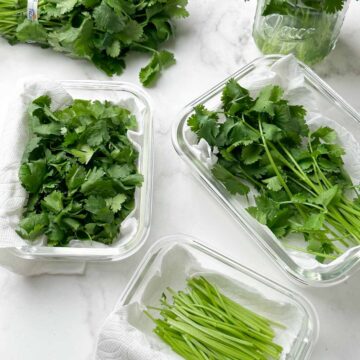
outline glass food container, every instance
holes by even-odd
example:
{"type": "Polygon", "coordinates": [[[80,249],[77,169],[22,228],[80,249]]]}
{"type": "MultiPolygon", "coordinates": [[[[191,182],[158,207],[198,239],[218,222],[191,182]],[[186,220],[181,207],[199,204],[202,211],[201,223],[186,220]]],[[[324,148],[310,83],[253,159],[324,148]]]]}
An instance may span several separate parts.
{"type": "Polygon", "coordinates": [[[282,14],[274,13],[267,15],[263,15],[263,13],[268,1],[264,0],[258,0],[256,13],[253,28],[253,35],[255,42],[260,50],[265,54],[287,54],[292,53],[300,60],[310,65],[317,63],[327,56],[335,46],[347,11],[349,6],[349,1],[346,1],[342,10],[334,13],[327,13],[323,10],[319,10],[306,6],[306,1],[302,1],[286,0],[281,6],[281,10],[282,14]]]}
{"type": "Polygon", "coordinates": [[[117,241],[116,246],[93,247],[52,247],[31,245],[31,244],[18,247],[12,250],[14,255],[23,259],[41,261],[48,260],[73,262],[78,261],[114,261],[123,259],[131,255],[139,249],[145,242],[150,229],[152,194],[153,160],[152,139],[152,124],[153,112],[151,102],[147,94],[141,89],[129,83],[113,81],[59,81],[60,85],[75,99],[96,100],[118,102],[126,101],[141,110],[139,117],[137,115],[138,129],[134,131],[133,136],[140,147],[138,162],[138,169],[140,173],[144,175],[144,181],[141,188],[137,189],[137,196],[136,200],[138,203],[132,215],[135,218],[137,225],[131,236],[126,236],[126,240],[122,242],[122,234],[117,241]]]}
{"type": "MultiPolygon", "coordinates": [[[[141,308],[150,305],[155,306],[168,286],[176,290],[181,290],[186,287],[186,279],[190,276],[203,275],[213,283],[228,296],[233,297],[239,303],[275,321],[281,321],[287,328],[283,334],[282,341],[286,344],[281,359],[286,360],[294,359],[299,360],[309,359],[319,334],[319,323],[317,315],[311,304],[300,295],[264,277],[217,252],[207,247],[196,239],[186,235],[173,235],[162,238],[154,244],[142,261],[125,290],[119,301],[113,314],[120,314],[119,308],[127,307],[139,303],[141,308]]],[[[136,318],[136,327],[147,336],[151,337],[154,325],[145,315],[132,312],[131,318],[136,318]]],[[[277,339],[281,339],[281,334],[277,334],[277,339]]],[[[108,343],[102,339],[104,344],[108,343]]]]}
{"type": "MultiPolygon", "coordinates": [[[[360,246],[349,249],[335,260],[327,264],[322,264],[314,260],[310,263],[305,262],[300,259],[302,253],[284,248],[282,243],[267,227],[262,225],[247,212],[238,197],[232,196],[218,180],[214,178],[208,165],[194,153],[187,137],[188,129],[187,120],[196,105],[202,104],[210,110],[217,108],[221,102],[221,95],[224,85],[232,77],[241,84],[243,79],[250,74],[255,74],[262,69],[271,67],[277,60],[284,58],[279,55],[270,55],[255,60],[226,79],[186,106],[181,112],[173,128],[173,142],[175,149],[180,156],[191,168],[196,176],[209,191],[237,221],[244,230],[250,235],[250,239],[256,241],[261,247],[289,277],[303,284],[314,286],[330,286],[344,281],[353,273],[360,268],[360,246]]],[[[354,138],[356,142],[360,144],[360,115],[336,93],[307,66],[299,62],[300,67],[304,75],[304,86],[312,92],[312,97],[323,116],[329,118],[347,130],[354,138]]]]}

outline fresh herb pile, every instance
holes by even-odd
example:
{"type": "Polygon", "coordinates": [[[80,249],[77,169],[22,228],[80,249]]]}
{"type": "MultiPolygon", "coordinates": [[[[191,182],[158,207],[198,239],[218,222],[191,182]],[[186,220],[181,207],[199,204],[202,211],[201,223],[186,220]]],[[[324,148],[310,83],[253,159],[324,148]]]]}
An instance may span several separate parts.
{"type": "Polygon", "coordinates": [[[252,98],[247,90],[242,87],[234,80],[230,80],[223,90],[221,111],[211,111],[200,105],[195,108],[195,112],[188,120],[188,124],[200,139],[205,139],[213,150],[217,150],[218,161],[212,170],[214,176],[221,181],[231,194],[247,195],[251,187],[259,192],[255,197],[256,206],[248,207],[247,211],[261,223],[267,225],[278,238],[283,238],[291,234],[302,234],[307,244],[307,249],[295,248],[316,255],[317,260],[333,259],[343,253],[343,249],[360,245],[360,197],[343,165],[344,150],[336,141],[337,136],[334,130],[328,127],[320,127],[314,131],[310,130],[305,121],[306,111],[302,106],[290,105],[283,97],[283,90],[277,86],[267,86],[260,93],[256,99],[252,98]]]}
{"type": "Polygon", "coordinates": [[[186,8],[187,0],[66,0],[62,1],[54,0],[40,0],[38,4],[38,21],[31,21],[27,19],[27,0],[0,0],[0,35],[4,36],[12,44],[20,42],[33,42],[45,47],[50,47],[71,56],[89,60],[108,75],[121,74],[125,66],[125,55],[132,50],[147,52],[152,55],[149,64],[140,71],[140,79],[143,85],[147,86],[153,83],[163,69],[175,63],[175,59],[172,53],[164,50],[160,51],[159,46],[173,34],[173,28],[172,19],[189,16],[186,8]]]}
{"type": "Polygon", "coordinates": [[[187,360],[207,360],[211,359],[222,360],[256,360],[279,359],[282,352],[282,347],[274,342],[275,333],[271,326],[284,327],[249,310],[220,293],[217,288],[210,283],[203,277],[188,279],[188,291],[175,292],[169,288],[173,301],[169,302],[164,293],[160,309],[150,308],[159,311],[162,318],[158,320],[147,312],[156,325],[154,332],[177,353],[187,360]]]}
{"type": "Polygon", "coordinates": [[[57,111],[51,111],[51,99],[47,96],[41,96],[32,102],[28,110],[28,114],[31,136],[24,153],[19,175],[22,186],[26,189],[29,195],[25,211],[16,232],[25,239],[33,240],[45,233],[48,246],[65,246],[73,239],[97,241],[106,244],[111,244],[118,234],[121,223],[134,207],[134,189],[142,184],[143,176],[137,173],[136,162],[138,154],[127,136],[127,130],[137,128],[136,119],[129,111],[109,102],[74,100],[70,106],[57,111]]]}

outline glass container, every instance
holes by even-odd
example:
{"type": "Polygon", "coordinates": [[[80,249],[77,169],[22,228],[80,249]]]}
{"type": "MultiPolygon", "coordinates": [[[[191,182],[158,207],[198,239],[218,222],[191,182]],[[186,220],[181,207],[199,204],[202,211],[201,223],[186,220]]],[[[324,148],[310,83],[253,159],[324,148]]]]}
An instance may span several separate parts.
{"type": "Polygon", "coordinates": [[[263,15],[264,10],[269,2],[266,0],[258,0],[256,13],[253,28],[253,35],[255,42],[260,50],[265,54],[287,54],[292,53],[300,60],[310,65],[317,63],[327,56],[335,46],[347,11],[349,6],[349,1],[346,1],[342,10],[334,13],[327,13],[323,10],[317,10],[306,5],[307,1],[289,0],[285,1],[286,6],[282,5],[282,14],[274,13],[267,15],[263,15]]]}
{"type": "Polygon", "coordinates": [[[136,86],[126,82],[108,81],[58,81],[74,99],[96,100],[105,101],[120,102],[126,99],[142,109],[140,117],[137,117],[138,127],[133,136],[136,136],[137,141],[141,147],[139,151],[138,168],[139,172],[144,175],[144,181],[141,188],[137,190],[139,193],[137,199],[139,203],[138,209],[133,215],[137,223],[137,227],[132,236],[127,236],[126,241],[122,241],[121,233],[117,241],[116,246],[92,247],[54,247],[40,246],[28,244],[12,249],[14,255],[21,258],[38,261],[44,260],[63,261],[115,261],[123,259],[131,255],[139,249],[145,242],[150,229],[152,194],[153,160],[152,139],[152,122],[153,112],[151,102],[147,94],[141,89],[136,86]]]}
{"type": "MultiPolygon", "coordinates": [[[[151,305],[156,307],[156,299],[159,299],[168,286],[176,290],[181,290],[186,287],[186,280],[189,273],[195,273],[201,269],[201,273],[213,283],[228,296],[227,291],[229,291],[235,296],[239,294],[238,302],[254,311],[261,313],[261,300],[265,299],[267,305],[262,310],[266,312],[265,316],[275,321],[283,321],[286,317],[284,313],[295,315],[296,326],[292,326],[291,319],[287,319],[288,328],[284,330],[284,339],[292,339],[288,349],[283,352],[281,359],[286,360],[296,359],[301,360],[309,359],[314,346],[317,340],[319,331],[319,323],[317,315],[311,304],[300,295],[276,283],[241,265],[235,261],[204,245],[198,240],[186,235],[179,234],[165,237],[156,242],[144,258],[127,286],[116,307],[114,314],[118,313],[119,309],[137,303],[142,307],[144,301],[155,302],[151,305]],[[256,300],[250,301],[245,294],[256,294],[256,300]],[[271,307],[272,302],[275,306],[271,307]],[[228,281],[232,282],[231,286],[228,281]]],[[[151,335],[153,323],[144,315],[136,319],[137,327],[143,332],[145,337],[151,335]]]]}
{"type": "MultiPolygon", "coordinates": [[[[349,249],[335,260],[327,264],[322,264],[316,261],[307,264],[294,257],[294,253],[285,248],[282,243],[267,227],[262,225],[248,213],[238,197],[232,196],[218,180],[214,178],[207,165],[200,159],[194,153],[186,135],[188,130],[187,121],[195,106],[202,104],[210,110],[217,108],[221,102],[221,96],[224,85],[232,77],[240,83],[247,75],[261,72],[264,67],[270,67],[283,56],[278,55],[269,55],[255,60],[226,79],[184,107],[173,127],[173,142],[175,149],[180,156],[190,167],[195,175],[206,188],[236,220],[242,228],[250,235],[249,240],[257,243],[291,279],[301,283],[313,286],[328,286],[337,284],[344,281],[360,267],[360,246],[349,249]]],[[[336,122],[351,134],[357,143],[360,143],[360,115],[306,65],[299,62],[300,67],[303,72],[305,80],[304,86],[312,91],[312,100],[316,102],[319,111],[323,116],[336,122]]]]}

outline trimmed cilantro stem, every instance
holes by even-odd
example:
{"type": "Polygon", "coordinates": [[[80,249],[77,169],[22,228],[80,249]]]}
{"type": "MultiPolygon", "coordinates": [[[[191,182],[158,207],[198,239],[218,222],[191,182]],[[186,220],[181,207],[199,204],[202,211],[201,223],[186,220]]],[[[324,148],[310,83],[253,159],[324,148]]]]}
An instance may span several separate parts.
{"type": "MultiPolygon", "coordinates": [[[[165,295],[161,301],[161,308],[157,309],[162,318],[157,319],[147,311],[144,311],[156,325],[154,332],[177,353],[187,360],[211,359],[224,360],[266,360],[270,357],[274,359],[279,359],[283,348],[274,342],[275,333],[271,326],[284,328],[284,326],[251,311],[223,295],[216,287],[211,284],[203,277],[188,279],[188,291],[175,292],[171,289],[167,289],[174,300],[172,304],[168,302],[165,295]]],[[[148,309],[155,309],[150,307],[148,309]]]]}
{"type": "Polygon", "coordinates": [[[258,123],[260,131],[261,138],[267,155],[273,169],[282,185],[290,198],[293,196],[285,181],[281,175],[272,157],[268,147],[263,133],[262,126],[260,118],[259,117],[258,123]]]}

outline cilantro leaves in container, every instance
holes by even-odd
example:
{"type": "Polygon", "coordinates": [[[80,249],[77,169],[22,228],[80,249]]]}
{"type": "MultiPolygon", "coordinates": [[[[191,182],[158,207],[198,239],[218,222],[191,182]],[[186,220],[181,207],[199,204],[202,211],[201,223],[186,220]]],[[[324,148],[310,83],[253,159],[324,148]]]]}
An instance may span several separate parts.
{"type": "Polygon", "coordinates": [[[38,2],[38,19],[34,21],[27,20],[27,0],[0,0],[0,35],[6,38],[11,43],[25,42],[36,43],[43,47],[50,47],[55,50],[74,57],[89,60],[108,75],[121,74],[125,67],[125,57],[128,52],[133,50],[150,53],[152,57],[148,65],[140,71],[140,80],[144,86],[149,86],[155,82],[162,70],[175,63],[174,55],[167,51],[159,49],[161,44],[170,38],[174,32],[173,19],[187,17],[188,13],[186,9],[187,0],[90,0],[77,0],[63,1],[43,0],[38,2]]]}
{"type": "Polygon", "coordinates": [[[346,0],[323,0],[319,1],[307,0],[303,0],[299,1],[295,0],[267,0],[263,10],[263,16],[274,14],[287,15],[299,15],[299,10],[302,10],[304,16],[307,15],[307,11],[312,11],[323,12],[329,14],[333,14],[343,9],[345,4],[346,0]]]}
{"type": "Polygon", "coordinates": [[[321,262],[332,260],[339,256],[346,249],[360,244],[360,197],[343,164],[344,149],[336,142],[337,133],[329,127],[320,127],[313,131],[309,129],[305,121],[306,111],[302,106],[290,105],[283,97],[283,90],[277,86],[268,86],[262,89],[257,98],[252,98],[248,90],[242,87],[234,80],[230,80],[225,86],[222,96],[222,105],[220,111],[210,111],[201,105],[196,107],[194,113],[188,120],[188,124],[199,139],[205,139],[213,150],[217,149],[218,162],[212,169],[213,174],[227,189],[232,194],[248,195],[251,188],[258,192],[254,197],[255,203],[246,210],[261,223],[268,226],[277,238],[285,238],[291,234],[301,234],[306,242],[306,249],[285,245],[313,255],[321,262]]]}
{"type": "Polygon", "coordinates": [[[143,177],[137,171],[136,162],[138,153],[127,136],[127,131],[137,127],[136,119],[128,110],[108,102],[76,100],[68,107],[55,111],[51,111],[51,97],[41,96],[32,102],[28,110],[29,123],[31,135],[26,147],[19,173],[21,184],[29,194],[25,212],[16,232],[23,238],[33,241],[41,235],[47,235],[47,246],[67,246],[72,239],[96,241],[110,245],[118,235],[121,223],[134,208],[135,187],[142,185],[143,177]]]}

